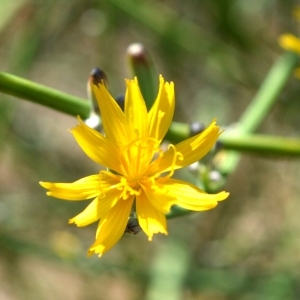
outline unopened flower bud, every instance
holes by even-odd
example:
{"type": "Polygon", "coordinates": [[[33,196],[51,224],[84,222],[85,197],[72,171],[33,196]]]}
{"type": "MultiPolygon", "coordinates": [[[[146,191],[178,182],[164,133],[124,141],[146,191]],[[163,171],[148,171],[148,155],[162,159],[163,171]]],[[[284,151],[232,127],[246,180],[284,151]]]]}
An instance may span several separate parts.
{"type": "Polygon", "coordinates": [[[89,81],[91,83],[96,84],[103,83],[108,89],[108,82],[107,77],[104,71],[97,67],[93,68],[90,74],[89,81]]]}
{"type": "Polygon", "coordinates": [[[105,73],[100,68],[96,67],[94,68],[93,68],[90,74],[87,85],[87,88],[88,98],[93,101],[92,102],[93,111],[97,114],[99,115],[99,106],[95,97],[93,93],[91,88],[91,84],[96,84],[94,85],[103,84],[108,88],[108,81],[105,73]]]}
{"type": "Polygon", "coordinates": [[[193,136],[200,133],[205,130],[206,126],[204,124],[197,121],[195,121],[190,123],[190,136],[193,136]]]}
{"type": "Polygon", "coordinates": [[[220,182],[223,178],[220,172],[216,170],[213,170],[209,172],[209,180],[212,182],[220,182]]]}
{"type": "Polygon", "coordinates": [[[129,61],[130,66],[132,69],[133,73],[138,79],[140,89],[146,104],[148,111],[151,107],[155,100],[157,94],[158,86],[157,73],[153,62],[150,56],[142,44],[138,43],[134,43],[129,46],[127,50],[127,54],[129,61]]]}
{"type": "Polygon", "coordinates": [[[117,103],[120,107],[122,110],[123,111],[124,111],[125,99],[125,95],[123,94],[119,94],[119,95],[115,97],[115,99],[117,103]]]}
{"type": "Polygon", "coordinates": [[[192,164],[188,166],[188,170],[191,171],[189,172],[196,176],[198,176],[200,171],[200,165],[199,161],[197,161],[192,164]]]}

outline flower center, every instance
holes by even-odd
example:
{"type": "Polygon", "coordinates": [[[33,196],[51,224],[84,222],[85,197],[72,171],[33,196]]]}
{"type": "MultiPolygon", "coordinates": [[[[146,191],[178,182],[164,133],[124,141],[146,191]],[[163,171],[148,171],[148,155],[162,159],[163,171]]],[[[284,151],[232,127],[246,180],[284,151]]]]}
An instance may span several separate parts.
{"type": "Polygon", "coordinates": [[[120,199],[127,200],[130,196],[134,196],[139,195],[141,191],[140,190],[137,180],[130,180],[130,181],[125,177],[121,175],[115,174],[109,171],[100,171],[100,173],[99,188],[101,197],[105,197],[106,193],[107,193],[112,190],[117,190],[121,191],[120,195],[120,199]]]}
{"type": "Polygon", "coordinates": [[[122,175],[127,178],[129,182],[137,181],[144,176],[147,169],[153,158],[154,154],[160,151],[159,146],[159,141],[149,137],[144,138],[140,138],[136,139],[124,147],[122,151],[121,161],[123,167],[123,171],[122,175]]]}
{"type": "Polygon", "coordinates": [[[147,187],[155,189],[157,184],[157,180],[159,177],[159,182],[162,183],[172,177],[176,168],[176,162],[183,159],[182,153],[178,152],[174,145],[170,144],[168,151],[173,151],[172,160],[170,163],[170,167],[167,169],[169,173],[161,177],[160,163],[165,153],[158,147],[160,145],[156,139],[148,138],[146,139],[136,139],[125,147],[122,152],[121,162],[122,164],[123,170],[122,174],[116,174],[109,171],[100,171],[100,184],[99,188],[101,196],[104,197],[107,192],[111,190],[120,190],[120,199],[126,200],[131,197],[140,195],[142,192],[142,187],[149,186],[147,187]]]}

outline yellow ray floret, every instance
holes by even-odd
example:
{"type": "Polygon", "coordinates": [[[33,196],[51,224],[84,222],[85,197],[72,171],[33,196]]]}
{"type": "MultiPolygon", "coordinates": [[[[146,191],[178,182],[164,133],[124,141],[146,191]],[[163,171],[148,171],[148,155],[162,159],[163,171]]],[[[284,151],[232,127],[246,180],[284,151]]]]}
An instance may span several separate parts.
{"type": "Polygon", "coordinates": [[[221,201],[227,198],[229,194],[225,192],[214,194],[208,194],[192,184],[171,178],[175,170],[186,166],[200,159],[207,154],[214,145],[221,132],[214,119],[205,131],[176,145],[170,145],[168,150],[163,153],[159,146],[171,123],[173,117],[175,104],[174,84],[165,82],[161,75],[159,92],[150,111],[148,113],[144,100],[140,91],[137,79],[126,81],[125,107],[123,112],[109,93],[104,85],[92,86],[93,91],[100,107],[105,135],[90,128],[79,119],[79,123],[71,132],[87,156],[98,164],[105,167],[110,171],[100,171],[99,174],[88,176],[72,183],[58,183],[40,182],[42,186],[48,190],[47,195],[66,200],[81,200],[92,199],[91,203],[80,213],[68,221],[80,227],[99,221],[95,241],[90,247],[88,253],[101,255],[110,249],[121,237],[125,231],[130,213],[134,209],[140,226],[151,241],[154,234],[159,233],[168,234],[165,214],[169,212],[173,205],[177,205],[189,210],[200,211],[212,209],[221,201]]]}
{"type": "Polygon", "coordinates": [[[283,49],[300,54],[300,39],[294,35],[292,34],[287,33],[282,35],[279,38],[279,44],[283,49]]]}

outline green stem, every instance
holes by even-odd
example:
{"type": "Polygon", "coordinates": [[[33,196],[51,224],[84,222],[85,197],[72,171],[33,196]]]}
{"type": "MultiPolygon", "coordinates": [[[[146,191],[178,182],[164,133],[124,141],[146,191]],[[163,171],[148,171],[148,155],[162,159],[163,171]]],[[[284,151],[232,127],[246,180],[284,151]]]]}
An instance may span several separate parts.
{"type": "Polygon", "coordinates": [[[245,133],[250,133],[255,131],[265,118],[268,113],[286,84],[290,76],[297,64],[299,60],[299,56],[295,53],[291,52],[286,52],[274,65],[265,79],[259,90],[246,110],[239,120],[239,130],[245,133]]]}
{"type": "Polygon", "coordinates": [[[260,154],[285,156],[289,156],[300,157],[300,139],[296,139],[263,135],[253,134],[254,135],[233,136],[225,135],[220,137],[219,140],[221,142],[224,149],[241,151],[242,152],[248,152],[260,154]]]}
{"type": "Polygon", "coordinates": [[[89,117],[91,108],[89,103],[87,100],[70,95],[47,87],[33,82],[4,72],[0,72],[0,92],[1,92],[34,102],[52,108],[70,115],[76,116],[79,115],[84,119],[89,117]]]}
{"type": "MultiPolygon", "coordinates": [[[[248,134],[254,132],[265,118],[271,108],[285,85],[297,63],[299,58],[296,53],[286,52],[275,64],[271,69],[253,100],[246,110],[233,130],[227,130],[219,139],[222,143],[223,147],[227,149],[216,167],[224,176],[231,174],[234,170],[239,162],[240,158],[240,153],[232,150],[244,151],[279,155],[300,156],[300,140],[281,138],[271,136],[255,135],[248,134]]],[[[166,137],[171,140],[188,138],[189,133],[189,127],[185,124],[173,123],[166,137]]],[[[175,207],[167,216],[169,218],[179,217],[188,213],[188,211],[175,207]]],[[[214,193],[213,187],[207,186],[206,188],[214,193]]],[[[216,186],[216,191],[222,186],[216,186]]]]}
{"type": "MultiPolygon", "coordinates": [[[[0,72],[0,91],[12,95],[37,103],[47,106],[62,112],[75,116],[80,115],[83,119],[89,116],[90,104],[84,99],[78,98],[30,81],[6,73],[0,72]]],[[[236,135],[229,131],[229,134],[222,134],[219,139],[224,149],[259,153],[264,153],[277,155],[296,156],[300,156],[300,140],[279,137],[259,135],[244,135],[242,136],[236,135]]],[[[178,143],[190,137],[189,125],[177,122],[173,122],[165,138],[169,140],[173,143],[178,143]]]]}
{"type": "Polygon", "coordinates": [[[190,128],[188,124],[176,122],[173,121],[165,137],[165,139],[171,142],[172,143],[176,144],[190,137],[191,136],[190,132],[190,128]]]}
{"type": "MultiPolygon", "coordinates": [[[[290,52],[285,52],[283,56],[274,64],[253,100],[239,120],[234,129],[228,130],[224,133],[222,138],[225,139],[233,135],[239,137],[254,132],[259,126],[265,118],[274,104],[285,85],[298,62],[299,58],[297,54],[290,52]]],[[[235,169],[240,159],[240,154],[234,151],[226,151],[225,154],[220,162],[216,167],[222,174],[226,176],[232,173],[235,169]]]]}

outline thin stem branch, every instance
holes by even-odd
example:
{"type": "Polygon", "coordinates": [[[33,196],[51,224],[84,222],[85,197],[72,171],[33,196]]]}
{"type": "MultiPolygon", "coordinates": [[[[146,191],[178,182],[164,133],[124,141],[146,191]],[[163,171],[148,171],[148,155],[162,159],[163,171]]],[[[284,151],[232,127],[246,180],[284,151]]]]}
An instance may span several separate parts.
{"type": "Polygon", "coordinates": [[[299,60],[299,56],[295,53],[291,52],[286,52],[283,56],[279,58],[277,62],[274,64],[257,93],[247,108],[242,116],[240,117],[239,124],[240,131],[244,133],[251,133],[255,131],[265,118],[276,101],[279,95],[280,94],[299,60]]]}
{"type": "Polygon", "coordinates": [[[236,150],[242,152],[249,152],[262,155],[265,154],[270,155],[285,156],[289,156],[300,157],[300,139],[282,137],[278,137],[274,136],[253,134],[254,135],[233,136],[225,135],[219,139],[224,149],[232,150],[236,150]]]}
{"type": "MultiPolygon", "coordinates": [[[[0,72],[0,91],[18,97],[43,105],[47,106],[62,112],[75,116],[79,115],[84,119],[89,116],[90,106],[89,102],[84,99],[75,97],[33,82],[7,73],[0,72]]],[[[224,149],[258,153],[262,153],[291,156],[300,156],[300,140],[287,138],[261,135],[251,135],[247,134],[242,136],[233,134],[230,132],[227,134],[222,134],[219,139],[224,149]]],[[[189,125],[177,122],[173,122],[165,138],[169,140],[173,143],[178,143],[190,137],[189,125]]]]}
{"type": "Polygon", "coordinates": [[[0,92],[1,92],[34,102],[57,110],[65,113],[71,115],[75,116],[80,115],[84,119],[88,118],[90,114],[91,109],[90,104],[87,100],[67,94],[51,88],[33,82],[4,72],[0,72],[0,92]]]}
{"type": "MultiPolygon", "coordinates": [[[[254,132],[260,125],[265,118],[276,101],[297,64],[299,60],[299,56],[297,54],[290,52],[285,52],[284,55],[277,60],[269,72],[253,100],[245,111],[236,125],[234,129],[225,131],[222,137],[224,140],[228,137],[233,136],[240,137],[254,132]]],[[[226,176],[232,173],[238,165],[240,158],[240,153],[233,151],[226,151],[223,156],[223,158],[216,167],[219,172],[226,176]]]]}

